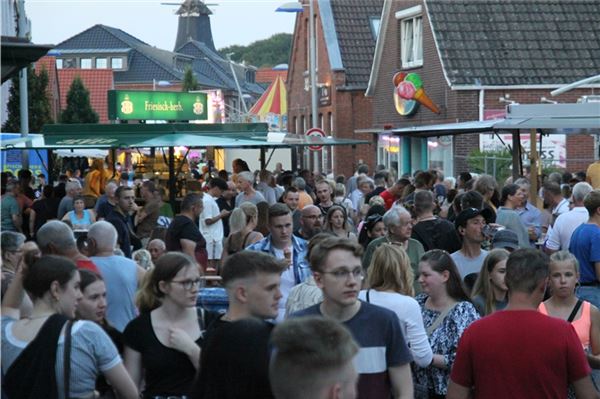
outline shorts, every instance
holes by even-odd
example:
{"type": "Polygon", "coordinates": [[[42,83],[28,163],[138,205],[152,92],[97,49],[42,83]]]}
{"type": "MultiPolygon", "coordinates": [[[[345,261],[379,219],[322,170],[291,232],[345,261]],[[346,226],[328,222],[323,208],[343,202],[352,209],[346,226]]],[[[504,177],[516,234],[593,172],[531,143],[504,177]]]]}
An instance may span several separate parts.
{"type": "Polygon", "coordinates": [[[222,258],[223,246],[223,240],[206,239],[206,250],[208,255],[208,259],[211,260],[219,260],[222,258]]]}

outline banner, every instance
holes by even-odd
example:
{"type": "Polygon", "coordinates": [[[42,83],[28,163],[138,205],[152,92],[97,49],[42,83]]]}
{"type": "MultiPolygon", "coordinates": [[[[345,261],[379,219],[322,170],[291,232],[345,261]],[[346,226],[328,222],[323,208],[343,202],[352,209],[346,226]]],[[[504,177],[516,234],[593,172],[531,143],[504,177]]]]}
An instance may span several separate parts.
{"type": "Polygon", "coordinates": [[[194,120],[204,120],[208,119],[207,100],[207,93],[201,93],[173,92],[149,91],[116,90],[110,90],[108,93],[108,116],[110,120],[167,120],[171,121],[194,120]]]}

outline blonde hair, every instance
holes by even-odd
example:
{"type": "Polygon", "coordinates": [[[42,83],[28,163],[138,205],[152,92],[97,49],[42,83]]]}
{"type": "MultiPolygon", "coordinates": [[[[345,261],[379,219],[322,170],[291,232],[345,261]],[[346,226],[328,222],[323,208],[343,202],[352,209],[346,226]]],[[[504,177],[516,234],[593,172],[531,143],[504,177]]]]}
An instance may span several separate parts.
{"type": "Polygon", "coordinates": [[[248,202],[244,202],[237,208],[233,210],[229,219],[230,230],[230,234],[236,232],[241,231],[253,218],[258,217],[258,208],[252,203],[248,202]]]}
{"type": "Polygon", "coordinates": [[[406,252],[401,247],[390,244],[381,244],[375,251],[368,270],[367,282],[370,288],[378,290],[391,290],[411,297],[415,295],[413,284],[414,280],[414,273],[411,267],[409,258],[406,252]]]}
{"type": "Polygon", "coordinates": [[[496,311],[495,300],[494,294],[490,279],[490,274],[498,263],[509,258],[509,252],[501,247],[490,251],[484,260],[481,270],[473,287],[471,295],[471,299],[477,296],[482,296],[485,304],[485,315],[488,315],[496,311]]]}
{"type": "Polygon", "coordinates": [[[145,249],[141,249],[134,251],[132,254],[132,258],[138,265],[146,270],[148,270],[154,267],[154,264],[153,264],[151,255],[149,251],[145,249]]]}

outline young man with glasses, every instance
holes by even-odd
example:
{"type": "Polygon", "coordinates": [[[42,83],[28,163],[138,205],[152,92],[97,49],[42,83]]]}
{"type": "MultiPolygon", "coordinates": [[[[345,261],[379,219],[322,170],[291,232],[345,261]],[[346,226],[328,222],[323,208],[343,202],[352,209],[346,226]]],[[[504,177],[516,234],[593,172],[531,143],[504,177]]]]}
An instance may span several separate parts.
{"type": "Polygon", "coordinates": [[[364,277],[361,264],[362,246],[346,238],[330,237],[323,240],[313,248],[310,254],[310,263],[317,286],[322,289],[324,299],[321,303],[294,314],[293,317],[310,316],[323,316],[342,322],[350,331],[360,347],[359,353],[355,360],[355,365],[359,374],[358,398],[383,398],[392,396],[396,398],[413,398],[413,390],[410,365],[412,358],[403,336],[397,316],[389,310],[358,300],[358,295],[364,277]]]}

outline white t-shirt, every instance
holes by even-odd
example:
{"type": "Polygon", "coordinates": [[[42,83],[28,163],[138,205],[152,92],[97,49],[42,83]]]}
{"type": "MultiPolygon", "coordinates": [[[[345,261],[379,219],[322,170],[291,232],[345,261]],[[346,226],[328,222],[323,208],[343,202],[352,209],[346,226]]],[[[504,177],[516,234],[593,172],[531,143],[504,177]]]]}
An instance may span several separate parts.
{"type": "MultiPolygon", "coordinates": [[[[296,281],[293,269],[293,265],[290,263],[289,267],[281,273],[281,278],[280,289],[282,296],[279,302],[279,309],[277,318],[277,322],[280,322],[284,320],[286,311],[285,306],[289,295],[292,288],[296,285],[296,281]]],[[[284,250],[273,247],[272,249],[274,254],[277,259],[285,259],[284,250]]],[[[293,255],[293,248],[289,246],[288,250],[292,251],[292,257],[293,255]]]]}
{"type": "Polygon", "coordinates": [[[200,231],[207,242],[220,241],[224,238],[223,223],[221,219],[211,225],[207,225],[205,221],[207,219],[216,217],[220,214],[220,210],[216,201],[209,193],[205,193],[203,197],[203,202],[204,208],[199,218],[200,220],[199,227],[200,225],[200,231]]]}
{"type": "Polygon", "coordinates": [[[569,246],[572,234],[576,228],[588,221],[589,217],[589,213],[585,207],[575,207],[570,211],[559,215],[553,226],[549,231],[547,240],[545,246],[549,249],[557,251],[560,250],[569,250],[569,246]]]}
{"type": "Polygon", "coordinates": [[[479,256],[472,258],[466,257],[460,250],[450,254],[455,263],[462,279],[466,276],[473,273],[479,273],[483,264],[483,262],[489,251],[482,250],[479,256]]]}

